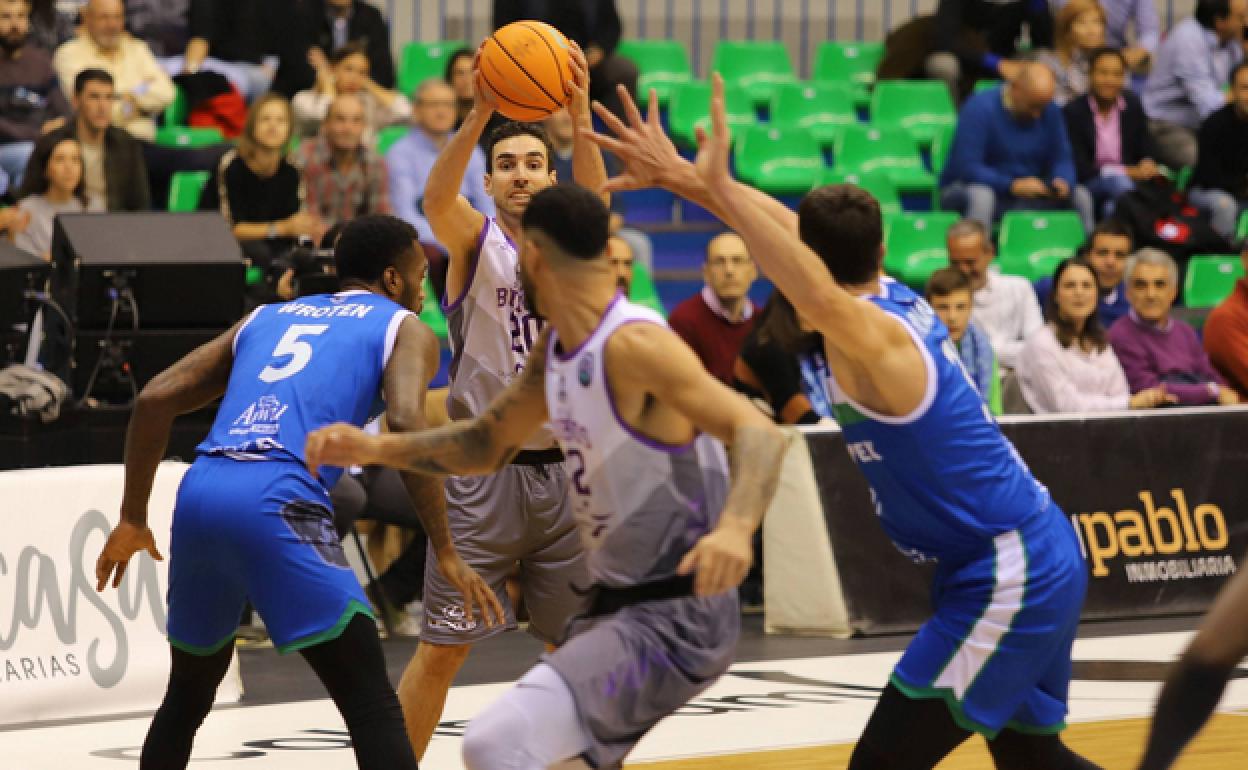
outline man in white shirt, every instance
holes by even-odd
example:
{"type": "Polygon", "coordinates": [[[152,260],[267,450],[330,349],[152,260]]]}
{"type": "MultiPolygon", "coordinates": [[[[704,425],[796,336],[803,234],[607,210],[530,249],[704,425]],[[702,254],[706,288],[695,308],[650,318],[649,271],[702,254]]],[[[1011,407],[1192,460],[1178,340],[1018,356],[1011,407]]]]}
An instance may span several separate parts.
{"type": "Polygon", "coordinates": [[[1025,278],[1001,274],[995,266],[991,266],[995,253],[989,236],[982,223],[969,219],[962,219],[949,228],[946,239],[950,265],[967,275],[973,294],[972,321],[988,334],[1001,366],[1006,369],[1014,369],[1025,338],[1033,331],[1043,325],[1043,317],[1032,286],[1025,278]]]}

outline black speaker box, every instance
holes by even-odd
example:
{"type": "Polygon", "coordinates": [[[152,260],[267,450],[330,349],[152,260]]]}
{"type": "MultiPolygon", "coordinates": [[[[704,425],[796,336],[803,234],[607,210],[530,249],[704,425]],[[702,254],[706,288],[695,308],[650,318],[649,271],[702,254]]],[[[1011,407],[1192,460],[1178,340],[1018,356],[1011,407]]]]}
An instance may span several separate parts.
{"type": "Polygon", "coordinates": [[[28,321],[28,306],[24,295],[27,290],[42,291],[51,271],[51,265],[39,257],[17,248],[4,239],[0,237],[0,328],[8,329],[17,324],[28,321]]]}
{"type": "Polygon", "coordinates": [[[129,326],[132,309],[124,298],[127,289],[134,299],[142,329],[227,327],[239,319],[243,311],[245,266],[240,248],[223,218],[216,212],[188,213],[147,212],[98,214],[61,214],[56,220],[51,251],[55,267],[56,293],[80,329],[104,329],[116,304],[123,319],[116,324],[121,327],[129,326]]]}
{"type": "Polygon", "coordinates": [[[134,332],[126,330],[108,335],[103,331],[78,331],[76,336],[73,375],[73,390],[76,398],[83,398],[94,371],[96,380],[89,394],[98,400],[124,404],[151,379],[193,350],[224,332],[225,328],[211,329],[145,330],[134,332]],[[132,391],[129,380],[133,380],[134,386],[132,391]]]}

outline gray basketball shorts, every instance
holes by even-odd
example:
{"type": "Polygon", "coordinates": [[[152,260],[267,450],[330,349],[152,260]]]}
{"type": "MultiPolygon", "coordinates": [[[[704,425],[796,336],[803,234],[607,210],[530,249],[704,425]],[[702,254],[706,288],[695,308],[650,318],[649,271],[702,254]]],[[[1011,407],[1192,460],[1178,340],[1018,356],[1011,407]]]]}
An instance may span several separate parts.
{"type": "Polygon", "coordinates": [[[489,628],[481,619],[480,608],[474,608],[475,618],[464,617],[463,597],[438,571],[435,553],[430,550],[426,559],[421,639],[434,644],[451,645],[471,644],[517,626],[515,611],[505,589],[506,578],[519,564],[522,593],[530,619],[529,632],[541,641],[553,644],[562,638],[568,619],[585,611],[588,600],[573,589],[588,587],[584,550],[569,503],[563,464],[507,466],[495,474],[480,476],[451,476],[446,479],[447,514],[454,544],[463,560],[481,575],[494,592],[505,611],[505,625],[489,628]]]}
{"type": "Polygon", "coordinates": [[[595,768],[616,768],[642,737],[658,722],[710,687],[732,664],[740,631],[740,614],[736,591],[712,597],[671,599],[637,604],[600,618],[578,618],[570,624],[568,639],[560,648],[543,656],[543,661],[556,670],[571,689],[582,722],[591,736],[591,745],[585,756],[595,768]]]}

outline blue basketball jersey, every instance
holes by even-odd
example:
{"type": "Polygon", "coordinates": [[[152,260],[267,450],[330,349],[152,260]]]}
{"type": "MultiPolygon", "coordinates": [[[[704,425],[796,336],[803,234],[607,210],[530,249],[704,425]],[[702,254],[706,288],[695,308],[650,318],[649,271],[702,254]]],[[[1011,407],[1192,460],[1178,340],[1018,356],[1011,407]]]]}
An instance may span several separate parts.
{"type": "Polygon", "coordinates": [[[905,286],[886,278],[881,280],[882,294],[866,298],[900,321],[918,344],[927,372],[927,390],[921,403],[910,416],[883,416],[849,399],[829,371],[827,376],[835,416],[842,428],[849,452],[868,480],[884,530],[903,552],[917,560],[966,557],[991,547],[991,538],[1018,528],[1045,511],[1050,501],[1047,489],[1037,482],[1019,455],[1002,433],[966,372],[944,326],[927,303],[905,286]]]}
{"type": "MultiPolygon", "coordinates": [[[[227,456],[245,460],[292,459],[302,461],[307,433],[340,420],[360,426],[381,412],[381,381],[401,323],[411,312],[383,296],[359,290],[306,297],[285,303],[261,306],[247,320],[234,339],[234,362],[228,387],[209,435],[197,448],[200,453],[227,456]]],[[[342,471],[328,466],[321,477],[326,488],[332,488],[342,471]]]]}

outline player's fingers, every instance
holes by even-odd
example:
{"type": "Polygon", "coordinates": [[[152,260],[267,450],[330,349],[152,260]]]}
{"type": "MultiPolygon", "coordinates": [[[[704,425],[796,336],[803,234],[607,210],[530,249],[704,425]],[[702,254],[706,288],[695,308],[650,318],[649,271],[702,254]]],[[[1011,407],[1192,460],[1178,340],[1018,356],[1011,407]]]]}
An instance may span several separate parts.
{"type": "Polygon", "coordinates": [[[629,191],[640,189],[642,186],[639,180],[631,174],[623,174],[610,179],[602,186],[601,191],[608,193],[613,193],[629,191]]]}
{"type": "Polygon", "coordinates": [[[494,619],[492,625],[502,626],[505,622],[505,614],[501,603],[493,591],[483,581],[482,585],[483,605],[489,607],[491,613],[494,619]]]}
{"type": "Polygon", "coordinates": [[[97,592],[102,592],[107,585],[112,569],[112,562],[102,554],[97,561],[96,569],[97,585],[97,592]]]}
{"type": "Polygon", "coordinates": [[[601,148],[618,156],[625,149],[626,145],[621,141],[615,138],[587,129],[581,129],[582,135],[601,148]]]}
{"type": "Polygon", "coordinates": [[[117,562],[116,570],[112,584],[113,588],[118,588],[126,571],[128,564],[128,560],[129,559],[117,562]]]}
{"type": "Polygon", "coordinates": [[[603,122],[606,127],[617,137],[622,137],[627,134],[629,130],[627,126],[621,121],[599,101],[594,101],[592,107],[594,112],[603,122]]]}
{"type": "Polygon", "coordinates": [[[644,124],[642,117],[627,87],[622,84],[617,84],[617,91],[623,106],[629,125],[637,129],[641,128],[644,124]]]}
{"type": "Polygon", "coordinates": [[[694,571],[697,565],[698,559],[698,552],[696,546],[688,552],[681,561],[677,568],[677,574],[682,576],[687,575],[694,571]]]}
{"type": "Polygon", "coordinates": [[[163,561],[164,557],[159,551],[154,543],[147,546],[146,551],[153,560],[158,561],[163,561]]]}
{"type": "Polygon", "coordinates": [[[648,106],[647,121],[652,128],[661,128],[661,119],[658,101],[657,90],[651,87],[648,92],[648,106]]]}
{"type": "Polygon", "coordinates": [[[697,150],[702,150],[708,142],[708,136],[705,128],[699,125],[700,126],[695,126],[695,139],[697,150]]]}
{"type": "Polygon", "coordinates": [[[722,76],[716,72],[712,79],[711,117],[712,134],[717,138],[726,136],[727,132],[724,98],[724,85],[722,76]]]}

